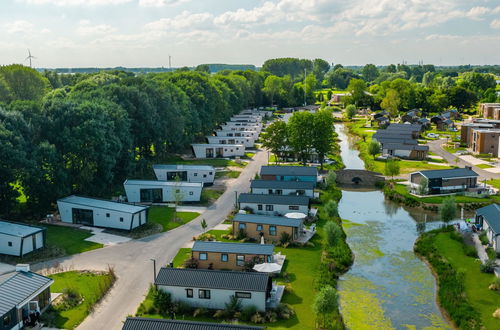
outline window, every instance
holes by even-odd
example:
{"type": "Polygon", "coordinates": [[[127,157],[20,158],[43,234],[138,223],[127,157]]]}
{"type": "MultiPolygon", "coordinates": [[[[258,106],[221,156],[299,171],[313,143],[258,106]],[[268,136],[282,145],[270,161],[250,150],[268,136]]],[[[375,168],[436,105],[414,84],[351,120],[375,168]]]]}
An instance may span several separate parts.
{"type": "Polygon", "coordinates": [[[198,173],[194,173],[194,177],[197,177],[198,173]]]}
{"type": "Polygon", "coordinates": [[[272,236],[276,236],[277,232],[276,234],[276,226],[269,226],[269,234],[272,236]]]}
{"type": "Polygon", "coordinates": [[[109,218],[110,217],[110,213],[106,213],[106,217],[109,218]]]}
{"type": "Polygon", "coordinates": [[[228,254],[221,254],[221,261],[224,262],[228,262],[228,254]]]}
{"type": "Polygon", "coordinates": [[[193,298],[193,289],[188,288],[190,289],[186,289],[186,297],[189,298],[193,298]]]}
{"type": "Polygon", "coordinates": [[[124,221],[124,218],[122,217],[121,216],[119,221],[122,222],[124,221]]]}
{"type": "Polygon", "coordinates": [[[256,228],[257,231],[262,231],[263,230],[263,226],[260,224],[258,224],[256,228]]]}
{"type": "Polygon", "coordinates": [[[209,172],[209,175],[212,175],[213,173],[214,172],[209,172]]]}
{"type": "Polygon", "coordinates": [[[238,298],[247,299],[251,299],[251,293],[249,292],[235,292],[235,296],[238,298]]]}
{"type": "Polygon", "coordinates": [[[178,190],[177,188],[175,191],[176,194],[179,194],[180,192],[179,188],[178,190]]]}
{"type": "Polygon", "coordinates": [[[282,195],[282,190],[281,189],[277,189],[275,192],[275,194],[282,195]]]}
{"type": "Polygon", "coordinates": [[[207,260],[208,258],[207,253],[200,253],[199,255],[199,259],[202,260],[207,260]]]}
{"type": "Polygon", "coordinates": [[[262,204],[258,204],[258,209],[259,211],[263,210],[263,208],[262,204]]]}
{"type": "Polygon", "coordinates": [[[237,255],[236,262],[237,266],[244,266],[245,259],[243,255],[237,255]]]}
{"type": "Polygon", "coordinates": [[[245,230],[246,228],[246,223],[239,223],[239,227],[237,227],[241,230],[245,230]]]}
{"type": "Polygon", "coordinates": [[[273,211],[274,210],[273,205],[266,205],[266,211],[273,211]]]}
{"type": "Polygon", "coordinates": [[[203,178],[206,178],[208,176],[205,174],[204,173],[203,178]]]}
{"type": "Polygon", "coordinates": [[[199,289],[199,298],[202,299],[210,299],[210,290],[199,289]]]}
{"type": "Polygon", "coordinates": [[[272,189],[268,189],[268,194],[273,194],[273,190],[272,189]]]}
{"type": "Polygon", "coordinates": [[[299,206],[294,205],[290,205],[289,208],[289,210],[299,210],[299,206]]]}
{"type": "Polygon", "coordinates": [[[10,240],[8,243],[9,248],[10,247],[14,246],[13,245],[13,244],[10,240]]]}
{"type": "Polygon", "coordinates": [[[189,195],[193,195],[194,194],[191,190],[189,193],[189,195]]]}

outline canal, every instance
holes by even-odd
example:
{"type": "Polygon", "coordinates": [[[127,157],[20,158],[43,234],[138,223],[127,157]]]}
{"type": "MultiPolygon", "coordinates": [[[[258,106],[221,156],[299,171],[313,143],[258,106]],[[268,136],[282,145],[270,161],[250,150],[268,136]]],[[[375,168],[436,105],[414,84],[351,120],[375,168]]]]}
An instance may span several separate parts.
{"type": "MultiPolygon", "coordinates": [[[[383,192],[375,189],[343,188],[342,198],[339,204],[340,217],[347,220],[344,224],[348,242],[355,255],[355,261],[350,271],[340,278],[339,284],[340,308],[348,329],[449,329],[449,326],[442,316],[436,302],[436,285],[435,280],[427,266],[414,254],[413,247],[415,240],[422,231],[438,227],[440,223],[434,221],[435,214],[426,213],[419,209],[406,208],[384,199],[383,192]]],[[[341,155],[347,169],[365,169],[354,144],[354,137],[349,136],[343,124],[336,124],[336,131],[340,137],[341,155]]]]}

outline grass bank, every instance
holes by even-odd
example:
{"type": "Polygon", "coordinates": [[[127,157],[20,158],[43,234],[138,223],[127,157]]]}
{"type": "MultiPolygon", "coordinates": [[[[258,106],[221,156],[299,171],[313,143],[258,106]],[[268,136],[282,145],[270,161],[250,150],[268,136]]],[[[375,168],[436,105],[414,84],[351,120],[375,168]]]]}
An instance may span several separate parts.
{"type": "Polygon", "coordinates": [[[110,289],[116,279],[112,268],[110,271],[101,273],[73,271],[59,273],[48,276],[53,279],[54,283],[51,287],[51,291],[57,293],[62,293],[62,295],[43,315],[43,320],[47,326],[63,329],[74,329],[92,312],[96,304],[98,304],[110,289]]]}
{"type": "Polygon", "coordinates": [[[492,314],[500,305],[500,293],[488,289],[495,276],[491,274],[480,273],[480,262],[476,259],[465,254],[466,248],[461,236],[451,227],[431,231],[423,234],[415,244],[415,252],[430,264],[438,282],[438,302],[459,329],[484,329],[498,329],[500,325],[500,320],[493,318],[492,314]]]}

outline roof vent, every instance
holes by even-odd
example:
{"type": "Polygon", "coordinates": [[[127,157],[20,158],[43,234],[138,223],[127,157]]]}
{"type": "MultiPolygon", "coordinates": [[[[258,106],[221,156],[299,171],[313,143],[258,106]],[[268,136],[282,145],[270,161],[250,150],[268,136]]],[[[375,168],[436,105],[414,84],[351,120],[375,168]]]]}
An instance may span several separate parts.
{"type": "Polygon", "coordinates": [[[30,265],[28,264],[17,264],[16,267],[16,272],[30,272],[30,265]]]}
{"type": "Polygon", "coordinates": [[[472,170],[472,166],[465,166],[466,169],[471,170],[472,170]]]}

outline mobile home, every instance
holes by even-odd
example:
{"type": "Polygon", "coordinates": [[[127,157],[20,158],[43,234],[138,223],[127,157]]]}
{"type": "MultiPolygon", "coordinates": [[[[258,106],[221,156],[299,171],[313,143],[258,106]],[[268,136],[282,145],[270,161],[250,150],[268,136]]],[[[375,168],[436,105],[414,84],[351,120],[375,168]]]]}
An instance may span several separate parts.
{"type": "Polygon", "coordinates": [[[201,197],[201,192],[203,187],[203,183],[185,182],[175,182],[148,180],[125,180],[124,186],[128,201],[134,203],[161,203],[178,201],[185,202],[199,202],[201,197]]]}
{"type": "Polygon", "coordinates": [[[210,136],[206,136],[207,140],[209,144],[240,144],[245,146],[246,147],[250,148],[254,147],[254,139],[252,138],[240,137],[230,137],[210,136]]]}
{"type": "Polygon", "coordinates": [[[291,195],[314,197],[314,192],[315,182],[309,181],[285,181],[263,180],[251,180],[251,193],[256,194],[283,195],[291,195]]]}
{"type": "Polygon", "coordinates": [[[244,156],[245,150],[245,146],[240,144],[218,144],[212,143],[210,144],[192,144],[193,151],[196,158],[228,158],[240,156],[244,156]]]}
{"type": "Polygon", "coordinates": [[[259,133],[255,131],[244,131],[224,130],[215,130],[215,135],[219,137],[242,137],[251,138],[255,141],[259,137],[259,133]]]}
{"type": "Polygon", "coordinates": [[[44,247],[45,241],[45,236],[46,228],[34,226],[15,222],[0,220],[0,254],[10,255],[14,256],[21,257],[31,252],[44,247]]]}
{"type": "Polygon", "coordinates": [[[57,201],[59,211],[62,222],[69,223],[100,227],[127,230],[131,230],[146,223],[148,214],[147,207],[132,205],[127,203],[123,203],[72,195],[57,201]]]}
{"type": "Polygon", "coordinates": [[[273,195],[255,194],[241,193],[238,200],[240,210],[249,210],[255,214],[268,215],[283,215],[290,212],[298,212],[308,214],[309,212],[310,198],[306,196],[280,195],[273,195]]]}
{"type": "Polygon", "coordinates": [[[213,166],[203,165],[171,165],[157,164],[152,166],[155,173],[157,179],[163,181],[177,181],[177,180],[189,182],[202,183],[206,185],[213,184],[215,177],[215,169],[213,166]]]}

